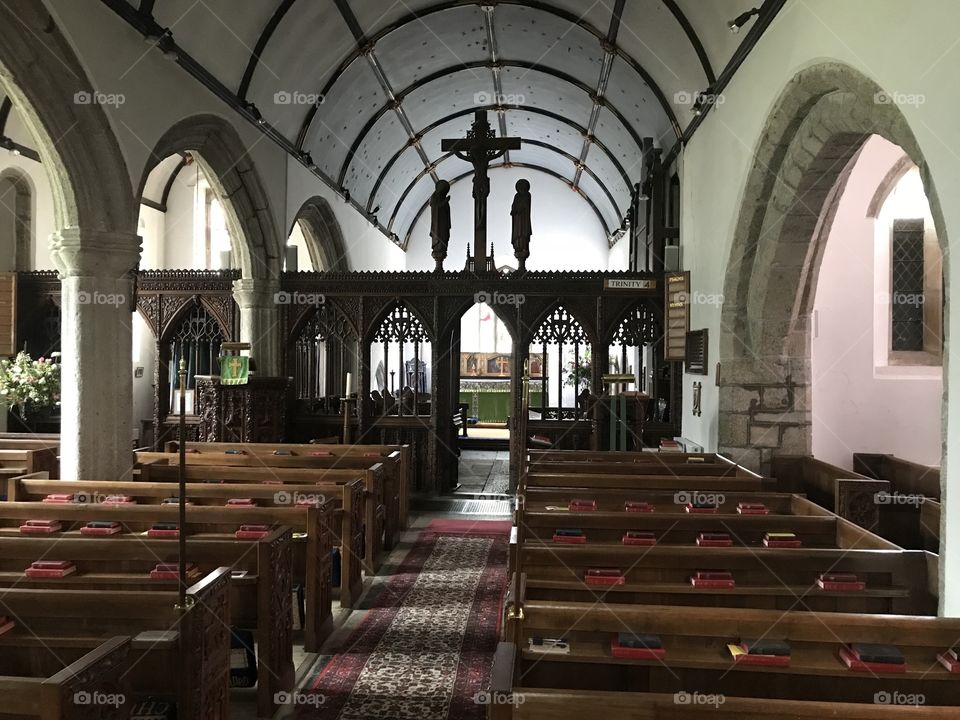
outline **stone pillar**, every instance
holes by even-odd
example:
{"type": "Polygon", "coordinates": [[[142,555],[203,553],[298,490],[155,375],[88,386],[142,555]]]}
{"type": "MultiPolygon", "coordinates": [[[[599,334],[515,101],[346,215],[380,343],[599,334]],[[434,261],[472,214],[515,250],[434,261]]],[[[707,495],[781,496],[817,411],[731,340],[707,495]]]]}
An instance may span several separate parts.
{"type": "Polygon", "coordinates": [[[133,283],[130,272],[139,262],[140,238],[133,234],[87,231],[69,227],[51,237],[51,253],[61,277],[62,288],[61,383],[61,477],[65,480],[96,480],[129,479],[132,468],[132,337],[133,283]]]}
{"type": "Polygon", "coordinates": [[[257,374],[263,376],[275,376],[280,374],[280,307],[287,298],[286,294],[280,293],[280,284],[278,279],[242,279],[234,282],[234,297],[240,309],[240,341],[251,343],[250,355],[256,362],[257,374]]]}

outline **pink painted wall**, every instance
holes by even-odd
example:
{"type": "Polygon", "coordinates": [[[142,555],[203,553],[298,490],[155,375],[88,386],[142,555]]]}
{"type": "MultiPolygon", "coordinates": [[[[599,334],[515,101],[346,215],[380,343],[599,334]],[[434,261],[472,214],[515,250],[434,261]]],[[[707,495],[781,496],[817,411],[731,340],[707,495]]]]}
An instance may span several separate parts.
{"type": "Polygon", "coordinates": [[[867,214],[868,207],[882,179],[903,154],[899,148],[876,136],[868,141],[854,168],[840,202],[825,250],[817,287],[812,337],[813,387],[813,450],[815,457],[851,469],[853,452],[887,452],[920,463],[939,465],[941,457],[941,420],[942,378],[940,368],[879,368],[874,348],[876,303],[884,302],[883,267],[878,274],[876,249],[890,238],[887,230],[867,214]]]}

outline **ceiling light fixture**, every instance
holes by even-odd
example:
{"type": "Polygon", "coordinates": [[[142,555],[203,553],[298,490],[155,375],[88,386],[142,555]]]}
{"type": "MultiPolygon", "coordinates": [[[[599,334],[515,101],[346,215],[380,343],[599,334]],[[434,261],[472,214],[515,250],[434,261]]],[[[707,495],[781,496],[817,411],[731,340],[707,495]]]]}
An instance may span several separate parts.
{"type": "Polygon", "coordinates": [[[728,27],[731,32],[735,34],[739,32],[750,20],[752,17],[760,15],[760,10],[757,8],[753,8],[743,13],[742,13],[732,20],[728,22],[728,27]]]}

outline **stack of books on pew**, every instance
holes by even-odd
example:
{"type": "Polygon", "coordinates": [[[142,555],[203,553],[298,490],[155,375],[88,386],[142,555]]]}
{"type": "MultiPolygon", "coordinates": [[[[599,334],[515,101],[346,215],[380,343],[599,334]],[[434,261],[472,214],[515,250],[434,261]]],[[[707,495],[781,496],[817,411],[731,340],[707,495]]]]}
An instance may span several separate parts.
{"type": "Polygon", "coordinates": [[[657,544],[657,539],[655,534],[650,531],[626,531],[622,539],[623,545],[629,545],[652,546],[657,544]]]}
{"type": "Polygon", "coordinates": [[[607,586],[625,585],[625,578],[621,570],[614,568],[591,568],[586,571],[585,578],[586,585],[607,586]]]}
{"type": "Polygon", "coordinates": [[[785,641],[761,639],[762,640],[742,640],[738,643],[727,645],[727,647],[736,665],[750,665],[786,667],[790,665],[791,655],[791,648],[785,641]]]}
{"type": "Polygon", "coordinates": [[[106,536],[118,534],[122,532],[122,527],[120,523],[115,521],[91,521],[79,530],[82,535],[102,536],[106,536]]]}
{"type": "Polygon", "coordinates": [[[30,578],[57,579],[66,577],[76,572],[77,568],[74,562],[70,561],[40,560],[34,562],[25,571],[25,575],[30,578]]]}
{"type": "MultiPolygon", "coordinates": [[[[179,580],[179,563],[158,563],[150,573],[151,578],[159,580],[179,580]]],[[[198,567],[193,563],[188,563],[186,567],[186,573],[187,581],[189,582],[199,578],[201,573],[198,567]]]]}
{"type": "Polygon", "coordinates": [[[568,503],[568,510],[572,512],[597,511],[597,504],[595,500],[573,499],[568,503]]]}
{"type": "Polygon", "coordinates": [[[21,534],[30,535],[39,535],[52,534],[61,531],[62,527],[61,522],[54,520],[27,520],[19,529],[21,534]]]}
{"type": "Polygon", "coordinates": [[[728,533],[710,532],[701,532],[696,539],[696,545],[703,547],[730,547],[734,544],[728,533]]]}
{"type": "Polygon", "coordinates": [[[238,539],[261,539],[270,533],[270,526],[257,524],[244,524],[236,531],[235,536],[238,539]]]}
{"type": "Polygon", "coordinates": [[[552,538],[554,543],[575,544],[584,544],[588,541],[581,529],[569,529],[561,528],[555,530],[552,538]]]}
{"type": "Polygon", "coordinates": [[[856,574],[850,573],[823,573],[817,577],[816,583],[818,587],[826,591],[856,592],[865,590],[866,583],[860,579],[856,574]]]}
{"type": "Polygon", "coordinates": [[[155,523],[147,532],[148,537],[155,538],[175,538],[179,537],[179,529],[177,524],[173,523],[162,523],[155,523]]]}
{"type": "Polygon", "coordinates": [[[666,653],[659,636],[650,634],[637,635],[630,633],[621,633],[611,639],[611,653],[613,657],[645,660],[652,659],[662,659],[666,653]]]}
{"type": "Polygon", "coordinates": [[[960,673],[960,646],[952,648],[944,653],[938,654],[937,659],[950,673],[960,673]]]}
{"type": "Polygon", "coordinates": [[[624,509],[627,512],[644,512],[651,513],[655,511],[655,507],[648,502],[640,501],[626,501],[624,509]]]}
{"type": "Polygon", "coordinates": [[[853,643],[841,646],[839,651],[841,659],[849,670],[871,672],[906,672],[906,661],[899,649],[893,646],[861,643],[853,643]]]}
{"type": "Polygon", "coordinates": [[[694,588],[707,589],[732,589],[736,586],[731,572],[725,571],[698,571],[690,577],[690,583],[694,588]]]}
{"type": "Polygon", "coordinates": [[[793,532],[766,532],[763,538],[763,546],[770,548],[797,548],[802,547],[802,542],[793,532]]]}
{"type": "Polygon", "coordinates": [[[739,502],[736,513],[746,515],[764,515],[769,514],[769,510],[765,504],[761,503],[739,502]]]}

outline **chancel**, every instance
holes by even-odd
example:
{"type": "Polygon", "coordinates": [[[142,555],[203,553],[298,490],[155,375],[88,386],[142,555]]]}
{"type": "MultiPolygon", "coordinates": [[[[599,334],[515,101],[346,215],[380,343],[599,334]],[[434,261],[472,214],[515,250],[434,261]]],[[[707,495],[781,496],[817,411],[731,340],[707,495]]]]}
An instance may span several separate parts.
{"type": "Polygon", "coordinates": [[[3,718],[395,720],[698,719],[952,720],[960,715],[960,438],[950,350],[952,285],[960,272],[948,253],[957,218],[960,160],[954,153],[959,6],[947,0],[616,0],[610,3],[468,1],[0,0],[0,568],[0,689],[3,718]]]}

